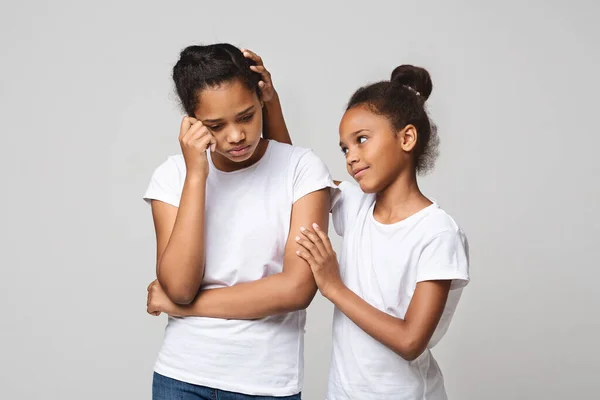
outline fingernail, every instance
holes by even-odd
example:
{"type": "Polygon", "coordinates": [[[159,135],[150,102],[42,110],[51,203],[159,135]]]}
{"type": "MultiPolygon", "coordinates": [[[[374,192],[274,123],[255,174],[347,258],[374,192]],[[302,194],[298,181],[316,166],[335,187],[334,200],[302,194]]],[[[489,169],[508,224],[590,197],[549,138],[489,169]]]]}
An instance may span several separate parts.
{"type": "Polygon", "coordinates": [[[316,229],[320,229],[320,227],[315,223],[314,222],[312,226],[316,229]]]}
{"type": "Polygon", "coordinates": [[[305,227],[301,226],[300,229],[303,233],[304,232],[307,230],[305,227]]]}
{"type": "Polygon", "coordinates": [[[296,241],[299,241],[300,239],[299,235],[298,237],[297,235],[295,238],[296,241]]]}
{"type": "Polygon", "coordinates": [[[299,249],[298,251],[297,249],[296,254],[299,255],[300,253],[299,249]]]}

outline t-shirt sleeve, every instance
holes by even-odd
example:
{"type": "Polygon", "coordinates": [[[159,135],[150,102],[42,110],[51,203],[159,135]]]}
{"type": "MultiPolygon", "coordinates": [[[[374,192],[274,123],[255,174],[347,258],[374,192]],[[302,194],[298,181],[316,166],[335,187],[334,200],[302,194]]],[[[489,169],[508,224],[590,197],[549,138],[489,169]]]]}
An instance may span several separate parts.
{"type": "Polygon", "coordinates": [[[322,160],[311,151],[309,151],[301,156],[294,172],[293,187],[293,203],[308,194],[325,188],[336,188],[328,168],[322,160]]]}
{"type": "Polygon", "coordinates": [[[332,205],[331,209],[332,215],[332,219],[335,231],[339,236],[343,236],[349,224],[349,222],[355,220],[358,215],[361,203],[365,195],[362,191],[359,186],[350,182],[344,181],[338,185],[338,190],[334,193],[332,193],[332,205]]]}
{"type": "Polygon", "coordinates": [[[458,231],[444,231],[431,239],[423,249],[420,256],[417,269],[417,282],[436,280],[452,280],[451,290],[462,288],[468,284],[469,280],[469,263],[468,244],[465,235],[458,231]]]}
{"type": "Polygon", "coordinates": [[[169,204],[178,207],[180,202],[182,177],[177,164],[172,156],[154,171],[147,189],[143,197],[143,198],[148,204],[153,200],[158,200],[169,204]]]}

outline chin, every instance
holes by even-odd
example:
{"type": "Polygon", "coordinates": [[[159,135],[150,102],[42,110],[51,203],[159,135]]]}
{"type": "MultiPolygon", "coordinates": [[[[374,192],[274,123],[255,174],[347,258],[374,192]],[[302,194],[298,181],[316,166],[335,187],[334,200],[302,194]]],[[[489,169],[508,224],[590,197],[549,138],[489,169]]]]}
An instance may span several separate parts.
{"type": "Polygon", "coordinates": [[[364,180],[360,182],[357,182],[364,193],[376,193],[377,191],[374,187],[374,186],[369,184],[369,182],[365,182],[364,180]]]}
{"type": "Polygon", "coordinates": [[[359,182],[357,181],[362,191],[369,194],[374,193],[378,193],[382,191],[385,187],[385,185],[380,181],[375,181],[367,179],[363,179],[359,182]]]}
{"type": "Polygon", "coordinates": [[[233,163],[242,163],[247,161],[252,158],[252,157],[256,151],[257,147],[257,143],[251,145],[250,149],[244,154],[240,156],[235,156],[229,152],[221,153],[221,155],[225,157],[230,161],[233,163]]]}

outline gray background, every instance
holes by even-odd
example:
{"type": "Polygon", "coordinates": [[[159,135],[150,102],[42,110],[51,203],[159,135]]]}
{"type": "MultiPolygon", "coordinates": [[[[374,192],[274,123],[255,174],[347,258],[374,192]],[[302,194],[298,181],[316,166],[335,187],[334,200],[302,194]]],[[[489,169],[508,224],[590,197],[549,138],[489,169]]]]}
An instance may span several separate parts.
{"type": "MultiPolygon", "coordinates": [[[[154,237],[150,211],[140,199],[153,169],[169,155],[179,152],[177,138],[180,117],[169,75],[180,50],[188,44],[227,41],[257,50],[273,73],[294,142],[312,148],[326,161],[335,177],[347,179],[343,158],[337,147],[337,128],[346,100],[359,85],[386,78],[397,64],[411,63],[429,68],[435,87],[428,106],[442,138],[441,156],[433,173],[422,181],[422,188],[457,219],[469,236],[472,252],[472,278],[447,336],[434,351],[444,373],[451,399],[595,399],[600,388],[598,296],[600,219],[597,107],[600,29],[596,20],[600,7],[591,1],[478,2],[474,1],[320,2],[159,2],[3,1],[0,7],[0,75],[1,249],[0,303],[3,310],[0,333],[0,396],[4,399],[150,399],[152,370],[167,317],[152,318],[145,313],[146,289],[154,274],[154,237]]],[[[318,296],[309,309],[306,339],[306,373],[304,399],[322,399],[326,385],[330,346],[331,305],[318,296]]]]}

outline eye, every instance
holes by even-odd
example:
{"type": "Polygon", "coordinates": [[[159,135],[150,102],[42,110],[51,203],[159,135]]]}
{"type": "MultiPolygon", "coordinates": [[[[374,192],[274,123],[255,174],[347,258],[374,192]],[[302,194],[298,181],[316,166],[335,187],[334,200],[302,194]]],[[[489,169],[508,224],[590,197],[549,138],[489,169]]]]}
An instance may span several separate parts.
{"type": "Polygon", "coordinates": [[[241,118],[240,119],[239,121],[243,123],[248,122],[249,122],[253,119],[254,115],[254,113],[250,114],[249,114],[241,118]]]}
{"type": "Polygon", "coordinates": [[[340,147],[342,148],[340,149],[343,154],[346,155],[348,151],[348,149],[344,147],[340,147]]]}
{"type": "Polygon", "coordinates": [[[357,138],[357,142],[360,144],[364,143],[367,139],[367,137],[365,136],[361,136],[357,138]]]}
{"type": "Polygon", "coordinates": [[[212,131],[220,131],[223,127],[223,125],[221,124],[217,125],[207,127],[212,131]]]}

